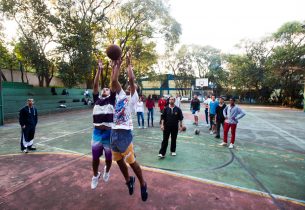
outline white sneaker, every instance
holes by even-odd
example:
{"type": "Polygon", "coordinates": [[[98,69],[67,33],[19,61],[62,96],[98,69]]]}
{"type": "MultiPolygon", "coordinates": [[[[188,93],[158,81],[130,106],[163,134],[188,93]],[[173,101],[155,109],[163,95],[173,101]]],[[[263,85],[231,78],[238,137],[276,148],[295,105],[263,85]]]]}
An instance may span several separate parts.
{"type": "Polygon", "coordinates": [[[148,127],[144,126],[141,128],[145,129],[148,127]]]}
{"type": "Polygon", "coordinates": [[[207,123],[206,127],[210,127],[209,123],[208,125],[207,123]]]}
{"type": "Polygon", "coordinates": [[[230,143],[229,147],[227,148],[231,149],[234,148],[234,144],[230,143]]]}
{"type": "Polygon", "coordinates": [[[159,159],[160,158],[164,158],[166,156],[161,155],[163,154],[158,154],[159,159]]]}
{"type": "Polygon", "coordinates": [[[218,145],[222,146],[227,146],[227,143],[223,142],[220,144],[218,145]]]}
{"type": "Polygon", "coordinates": [[[138,126],[139,129],[143,127],[139,126],[138,126]]]}
{"type": "Polygon", "coordinates": [[[98,172],[97,176],[93,176],[92,179],[91,185],[91,189],[95,189],[97,187],[99,180],[100,176],[100,172],[98,172]]]}
{"type": "Polygon", "coordinates": [[[171,153],[172,156],[176,156],[176,153],[174,152],[171,153]]]}
{"type": "Polygon", "coordinates": [[[212,131],[210,131],[210,135],[213,135],[215,133],[212,131]]]}
{"type": "Polygon", "coordinates": [[[108,182],[110,175],[110,170],[107,174],[106,170],[106,166],[104,167],[103,180],[106,182],[108,182]]]}

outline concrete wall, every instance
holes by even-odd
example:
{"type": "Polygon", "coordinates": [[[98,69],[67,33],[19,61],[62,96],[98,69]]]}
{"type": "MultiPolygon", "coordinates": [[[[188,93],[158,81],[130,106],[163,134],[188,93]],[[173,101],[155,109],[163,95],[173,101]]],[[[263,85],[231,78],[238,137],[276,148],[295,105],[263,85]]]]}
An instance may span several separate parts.
{"type": "MultiPolygon", "coordinates": [[[[6,78],[8,82],[22,82],[21,76],[21,72],[17,70],[13,70],[11,76],[11,71],[6,69],[2,69],[2,71],[6,78]]],[[[30,84],[34,86],[39,86],[39,82],[37,76],[33,73],[25,72],[27,73],[24,73],[24,82],[28,81],[26,79],[26,78],[25,74],[26,74],[30,84]]],[[[51,81],[50,86],[64,87],[64,85],[61,80],[60,78],[54,76],[52,80],[51,81]]],[[[80,85],[77,87],[84,88],[87,86],[84,84],[80,85]]],[[[44,85],[45,87],[45,84],[44,85]]]]}

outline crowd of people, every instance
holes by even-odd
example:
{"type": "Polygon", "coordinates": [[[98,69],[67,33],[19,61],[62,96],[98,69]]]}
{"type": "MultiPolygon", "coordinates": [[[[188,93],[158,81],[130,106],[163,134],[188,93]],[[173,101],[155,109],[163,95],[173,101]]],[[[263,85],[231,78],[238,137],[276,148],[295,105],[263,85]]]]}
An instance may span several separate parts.
{"type": "MultiPolygon", "coordinates": [[[[92,150],[92,168],[93,176],[91,182],[91,188],[95,189],[99,182],[101,176],[106,183],[109,180],[112,161],[116,161],[124,178],[130,195],[133,194],[136,180],[135,176],[129,176],[128,163],[138,179],[140,183],[141,197],[143,201],[147,201],[148,195],[147,184],[143,176],[141,168],[139,164],[136,160],[133,144],[133,136],[132,132],[133,128],[132,115],[133,111],[137,114],[138,126],[141,129],[150,127],[154,127],[154,116],[155,102],[150,94],[145,101],[145,106],[147,110],[147,127],[145,126],[144,115],[144,104],[143,97],[139,97],[137,90],[137,86],[131,63],[131,54],[128,52],[126,61],[127,65],[127,72],[129,83],[128,87],[124,90],[118,80],[122,63],[121,59],[112,61],[111,85],[109,88],[105,87],[99,93],[99,82],[103,68],[103,64],[101,60],[98,61],[98,69],[95,76],[93,90],[92,94],[93,98],[93,128],[91,144],[92,150]],[[105,158],[105,162],[103,175],[99,172],[100,158],[104,153],[105,158]]],[[[211,134],[215,134],[215,138],[220,138],[220,128],[223,127],[224,133],[223,141],[220,145],[227,145],[229,128],[231,130],[231,141],[229,148],[234,148],[235,134],[238,121],[246,114],[235,103],[234,97],[230,99],[230,103],[227,106],[221,96],[217,101],[215,96],[205,98],[203,105],[205,109],[205,120],[211,134]]],[[[171,137],[170,155],[176,156],[176,142],[178,131],[184,131],[185,129],[183,122],[184,117],[181,108],[181,98],[179,94],[175,97],[171,96],[166,99],[162,96],[157,102],[161,115],[159,126],[163,133],[163,138],[158,156],[161,159],[165,157],[170,135],[171,137]]],[[[19,120],[22,130],[21,145],[21,149],[25,154],[30,150],[36,150],[33,144],[35,129],[38,120],[36,107],[34,108],[32,99],[28,99],[27,106],[20,110],[20,116],[19,120]]],[[[201,102],[195,94],[190,103],[190,110],[194,117],[194,125],[199,126],[201,102]]],[[[90,96],[87,89],[84,94],[88,99],[90,96]]]]}

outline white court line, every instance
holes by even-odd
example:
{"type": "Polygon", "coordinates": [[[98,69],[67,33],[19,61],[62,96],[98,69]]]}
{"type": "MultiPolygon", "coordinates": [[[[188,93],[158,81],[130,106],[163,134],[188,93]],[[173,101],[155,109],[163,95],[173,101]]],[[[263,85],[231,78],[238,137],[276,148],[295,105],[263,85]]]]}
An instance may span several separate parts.
{"type": "Polygon", "coordinates": [[[77,152],[72,150],[63,149],[58,147],[50,146],[45,144],[37,143],[37,145],[39,145],[51,148],[62,151],[70,153],[72,153],[80,155],[85,155],[87,154],[77,152]]]}
{"type": "Polygon", "coordinates": [[[82,132],[89,129],[92,129],[92,127],[89,127],[87,128],[73,132],[71,132],[67,134],[62,135],[52,138],[50,138],[46,140],[40,142],[38,143],[43,143],[54,140],[55,139],[61,138],[62,137],[67,136],[78,133],[82,132]]]}
{"type": "Polygon", "coordinates": [[[275,129],[281,136],[285,138],[285,140],[290,141],[288,142],[292,143],[301,148],[305,151],[304,139],[301,139],[296,136],[295,136],[284,130],[265,120],[254,115],[255,114],[247,113],[248,114],[259,120],[260,120],[267,124],[271,127],[275,129]],[[286,138],[286,137],[282,135],[285,134],[293,138],[294,140],[295,138],[294,142],[291,138],[286,138]]]}

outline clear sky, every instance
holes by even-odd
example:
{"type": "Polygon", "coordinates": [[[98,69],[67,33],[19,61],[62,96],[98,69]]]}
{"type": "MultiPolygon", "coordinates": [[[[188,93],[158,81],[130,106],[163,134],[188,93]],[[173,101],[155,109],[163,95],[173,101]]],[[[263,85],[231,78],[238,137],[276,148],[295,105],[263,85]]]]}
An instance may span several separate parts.
{"type": "Polygon", "coordinates": [[[305,0],[169,0],[171,7],[171,14],[182,26],[181,44],[186,44],[210,45],[226,52],[230,52],[234,51],[234,45],[238,43],[241,39],[246,39],[257,40],[274,32],[283,24],[290,21],[305,21],[305,0]]]}
{"type": "MultiPolygon", "coordinates": [[[[290,21],[305,21],[305,0],[167,0],[171,6],[171,14],[182,26],[181,44],[187,44],[210,45],[219,49],[226,53],[230,52],[234,52],[234,45],[238,43],[241,39],[246,39],[257,40],[274,32],[284,23],[290,21]]],[[[6,29],[5,33],[9,40],[16,35],[16,24],[10,22],[4,25],[6,29]]],[[[158,51],[162,51],[163,46],[158,46],[158,51]]]]}

